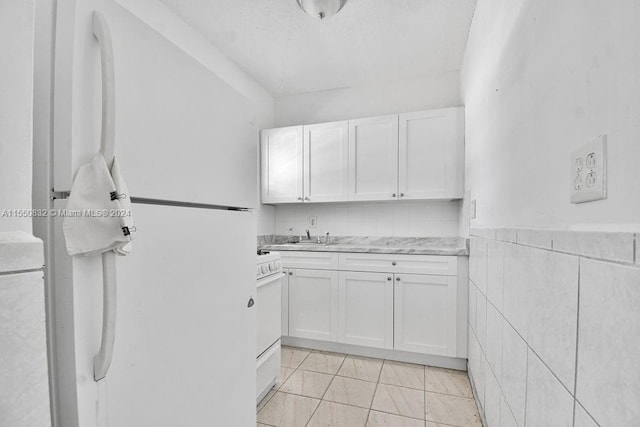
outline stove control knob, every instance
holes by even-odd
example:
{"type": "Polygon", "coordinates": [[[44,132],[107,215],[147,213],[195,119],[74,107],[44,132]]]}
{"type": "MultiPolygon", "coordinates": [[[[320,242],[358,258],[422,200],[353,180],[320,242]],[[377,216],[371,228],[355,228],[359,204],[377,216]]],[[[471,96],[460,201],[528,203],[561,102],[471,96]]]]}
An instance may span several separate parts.
{"type": "Polygon", "coordinates": [[[269,262],[269,271],[272,272],[276,271],[276,266],[275,262],[271,262],[270,264],[269,262]]]}
{"type": "Polygon", "coordinates": [[[261,268],[262,273],[265,274],[268,272],[268,269],[266,265],[262,265],[261,268]]]}
{"type": "Polygon", "coordinates": [[[276,261],[276,267],[278,270],[281,269],[281,263],[278,261],[276,261]]]}
{"type": "Polygon", "coordinates": [[[260,267],[257,267],[257,276],[259,277],[261,275],[261,271],[260,267]]]}

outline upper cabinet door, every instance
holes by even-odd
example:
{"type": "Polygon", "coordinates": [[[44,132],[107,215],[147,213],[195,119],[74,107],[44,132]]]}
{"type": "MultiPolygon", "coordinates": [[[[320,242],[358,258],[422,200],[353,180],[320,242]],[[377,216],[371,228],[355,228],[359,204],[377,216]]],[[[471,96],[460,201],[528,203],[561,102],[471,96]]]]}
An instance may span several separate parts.
{"type": "Polygon", "coordinates": [[[376,200],[392,200],[397,199],[398,145],[398,115],[390,115],[349,121],[349,200],[359,201],[376,200]]]}
{"type": "Polygon", "coordinates": [[[450,199],[463,197],[464,143],[464,108],[458,107],[403,114],[399,115],[399,194],[401,199],[450,199]]]}
{"type": "Polygon", "coordinates": [[[264,130],[261,133],[261,194],[263,203],[290,203],[302,201],[303,195],[303,126],[298,126],[264,130]]]}
{"type": "Polygon", "coordinates": [[[335,122],[304,126],[304,202],[311,202],[346,201],[348,192],[348,121],[335,122]]]}

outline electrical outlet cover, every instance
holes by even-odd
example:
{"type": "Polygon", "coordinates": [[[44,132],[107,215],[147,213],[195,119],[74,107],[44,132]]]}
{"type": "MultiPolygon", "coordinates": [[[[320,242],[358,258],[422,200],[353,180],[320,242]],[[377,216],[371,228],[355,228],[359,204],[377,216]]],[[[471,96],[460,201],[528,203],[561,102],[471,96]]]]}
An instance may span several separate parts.
{"type": "Polygon", "coordinates": [[[606,135],[602,135],[592,142],[588,143],[573,151],[570,162],[571,166],[570,197],[571,203],[581,203],[598,200],[606,199],[607,195],[606,162],[606,135]]]}
{"type": "Polygon", "coordinates": [[[310,216],[309,219],[309,224],[308,224],[310,229],[316,229],[317,227],[317,216],[310,216]]]}

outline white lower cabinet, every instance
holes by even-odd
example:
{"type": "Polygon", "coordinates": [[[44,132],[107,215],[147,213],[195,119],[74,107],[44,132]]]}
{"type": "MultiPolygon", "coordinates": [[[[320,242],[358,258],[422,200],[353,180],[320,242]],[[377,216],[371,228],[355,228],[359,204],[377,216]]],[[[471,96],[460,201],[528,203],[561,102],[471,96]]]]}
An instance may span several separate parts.
{"type": "Polygon", "coordinates": [[[358,272],[341,272],[339,274],[339,299],[338,303],[339,323],[339,342],[350,344],[391,349],[393,348],[393,275],[382,273],[358,272]]]}
{"type": "Polygon", "coordinates": [[[338,337],[338,272],[329,270],[290,269],[288,285],[289,289],[289,336],[328,341],[337,341],[338,337]]]}
{"type": "Polygon", "coordinates": [[[281,295],[282,299],[281,304],[281,322],[282,336],[289,336],[289,281],[290,281],[289,277],[293,275],[293,271],[289,269],[283,269],[283,272],[285,275],[281,282],[281,295]]]}
{"type": "Polygon", "coordinates": [[[456,326],[457,314],[457,278],[453,276],[436,276],[426,275],[398,274],[395,277],[394,296],[394,349],[444,356],[456,357],[457,330],[456,326]]]}
{"type": "MultiPolygon", "coordinates": [[[[445,269],[437,269],[445,274],[411,274],[419,270],[418,256],[404,256],[413,263],[407,263],[404,257],[395,255],[385,260],[383,255],[375,255],[357,254],[358,263],[354,264],[347,254],[341,254],[340,261],[335,256],[325,268],[304,268],[305,253],[298,252],[293,256],[283,255],[283,264],[286,268],[288,293],[283,295],[283,335],[288,336],[390,350],[398,350],[429,355],[458,358],[466,356],[466,293],[462,284],[466,282],[466,263],[452,257],[424,256],[423,271],[430,271],[435,258],[441,258],[440,262],[450,266],[445,269]],[[350,271],[362,265],[371,271],[350,271]],[[288,328],[284,328],[285,316],[288,321],[288,328]],[[464,276],[463,280],[459,280],[460,273],[464,276]]],[[[326,266],[317,263],[318,253],[309,252],[309,262],[311,266],[326,266]]]]}

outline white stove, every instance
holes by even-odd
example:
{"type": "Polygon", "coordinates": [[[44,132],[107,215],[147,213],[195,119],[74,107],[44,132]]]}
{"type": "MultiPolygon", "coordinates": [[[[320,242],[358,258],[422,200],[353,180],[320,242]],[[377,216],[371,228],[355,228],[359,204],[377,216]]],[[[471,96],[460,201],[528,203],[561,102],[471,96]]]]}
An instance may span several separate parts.
{"type": "Polygon", "coordinates": [[[256,274],[257,282],[256,302],[257,316],[257,403],[263,398],[279,380],[281,360],[281,348],[280,344],[281,332],[281,314],[282,288],[281,281],[284,276],[282,272],[281,258],[279,253],[273,252],[262,254],[258,253],[256,274]]]}
{"type": "Polygon", "coordinates": [[[259,280],[265,277],[282,272],[281,257],[279,253],[275,252],[265,252],[267,253],[257,255],[257,279],[259,280]]]}

